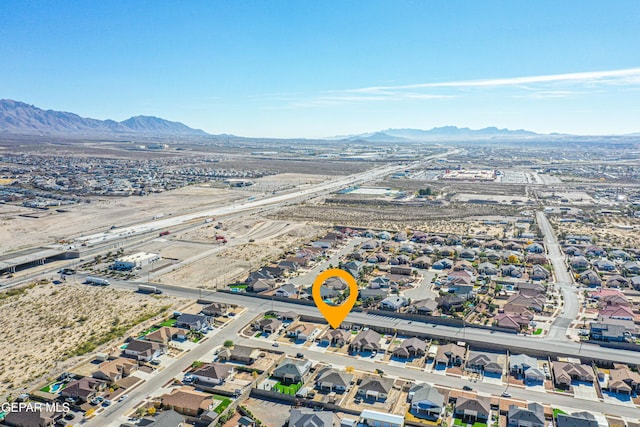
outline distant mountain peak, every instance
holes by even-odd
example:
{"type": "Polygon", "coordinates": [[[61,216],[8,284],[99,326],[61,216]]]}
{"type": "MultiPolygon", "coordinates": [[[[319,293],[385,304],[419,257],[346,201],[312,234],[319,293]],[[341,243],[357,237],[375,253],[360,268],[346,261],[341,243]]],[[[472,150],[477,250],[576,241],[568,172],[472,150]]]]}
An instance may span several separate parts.
{"type": "Polygon", "coordinates": [[[448,126],[435,127],[429,130],[406,128],[391,128],[384,130],[368,133],[339,137],[340,139],[387,142],[416,141],[434,139],[451,139],[455,138],[478,139],[483,139],[505,137],[521,137],[534,136],[539,135],[534,132],[523,130],[516,130],[502,129],[495,127],[488,127],[475,130],[465,127],[461,128],[450,125],[448,126]]]}
{"type": "Polygon", "coordinates": [[[104,135],[109,134],[138,134],[161,135],[207,135],[204,131],[190,128],[182,123],[170,121],[156,117],[139,115],[120,122],[108,119],[102,120],[81,117],[74,113],[51,110],[44,110],[26,103],[9,99],[0,99],[0,132],[4,133],[25,134],[96,134],[104,135]]]}

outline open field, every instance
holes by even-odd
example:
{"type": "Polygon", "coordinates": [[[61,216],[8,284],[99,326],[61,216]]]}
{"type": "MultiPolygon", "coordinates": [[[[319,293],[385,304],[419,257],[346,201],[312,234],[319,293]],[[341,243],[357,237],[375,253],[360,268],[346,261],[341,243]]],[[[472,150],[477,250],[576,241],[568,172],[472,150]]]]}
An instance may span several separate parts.
{"type": "Polygon", "coordinates": [[[635,248],[640,247],[640,218],[620,217],[610,217],[601,215],[597,217],[596,222],[592,223],[587,223],[579,221],[575,222],[560,222],[558,217],[552,217],[552,223],[559,236],[572,235],[587,235],[592,237],[594,241],[601,245],[608,245],[616,247],[635,248]]]}
{"type": "MultiPolygon", "coordinates": [[[[313,204],[308,203],[284,209],[269,216],[277,219],[295,221],[309,221],[313,223],[328,224],[355,227],[397,230],[408,228],[415,228],[423,230],[433,230],[433,220],[448,220],[441,223],[445,228],[438,227],[433,231],[448,233],[458,232],[446,226],[451,219],[460,219],[470,216],[479,217],[487,215],[496,216],[511,216],[518,213],[518,208],[504,205],[490,205],[450,204],[443,206],[420,206],[381,204],[366,205],[341,203],[313,204]]],[[[466,228],[467,224],[460,224],[459,227],[466,228]]]]}
{"type": "MultiPolygon", "coordinates": [[[[255,268],[291,249],[306,242],[326,229],[325,227],[311,226],[301,222],[291,222],[268,220],[253,218],[242,220],[225,221],[223,230],[217,230],[212,227],[185,233],[179,238],[187,240],[210,242],[214,240],[213,236],[219,232],[241,243],[235,246],[231,246],[218,253],[208,256],[158,277],[159,282],[185,286],[209,288],[222,285],[223,281],[229,281],[244,274],[251,268],[255,268]]],[[[182,254],[176,253],[177,258],[182,259],[182,254]]]]}
{"type": "Polygon", "coordinates": [[[167,296],[151,296],[115,289],[72,284],[58,285],[44,284],[13,291],[13,295],[0,294],[0,334],[3,343],[0,347],[0,396],[21,391],[34,382],[61,372],[79,362],[83,354],[90,352],[114,339],[122,337],[138,323],[184,304],[184,300],[167,296]]]}
{"type": "Polygon", "coordinates": [[[52,209],[47,211],[28,209],[32,213],[43,216],[39,218],[24,218],[9,212],[16,211],[14,206],[0,205],[0,240],[4,242],[1,249],[3,254],[23,248],[52,243],[54,241],[71,236],[103,231],[113,225],[124,225],[142,221],[150,221],[154,215],[162,213],[168,207],[174,215],[212,207],[244,197],[244,195],[229,189],[224,189],[201,186],[191,186],[172,191],[140,197],[116,198],[100,198],[91,203],[65,207],[65,213],[59,213],[52,209]]]}

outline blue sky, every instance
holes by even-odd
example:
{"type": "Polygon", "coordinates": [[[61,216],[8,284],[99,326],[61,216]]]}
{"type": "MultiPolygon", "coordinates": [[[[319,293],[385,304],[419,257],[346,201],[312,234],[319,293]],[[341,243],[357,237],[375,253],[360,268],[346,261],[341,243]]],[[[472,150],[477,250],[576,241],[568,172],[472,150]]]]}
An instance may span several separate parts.
{"type": "Polygon", "coordinates": [[[155,115],[216,133],[272,137],[317,137],[366,132],[388,128],[428,128],[447,125],[476,128],[492,126],[547,132],[598,134],[640,132],[640,1],[347,1],[240,1],[164,2],[160,1],[50,2],[4,0],[0,5],[0,97],[24,101],[43,108],[70,111],[89,117],[122,120],[137,114],[155,115]]]}

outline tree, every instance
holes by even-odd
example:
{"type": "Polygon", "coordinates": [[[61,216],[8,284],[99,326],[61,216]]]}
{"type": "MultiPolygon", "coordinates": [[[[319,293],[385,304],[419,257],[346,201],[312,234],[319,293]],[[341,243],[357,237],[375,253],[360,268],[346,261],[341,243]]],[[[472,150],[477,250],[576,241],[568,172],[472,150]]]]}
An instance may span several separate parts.
{"type": "Polygon", "coordinates": [[[154,415],[156,412],[156,408],[152,406],[147,409],[147,413],[150,415],[154,415]]]}
{"type": "Polygon", "coordinates": [[[231,340],[226,340],[225,342],[224,340],[223,346],[227,348],[232,347],[234,346],[234,342],[231,340]]]}
{"type": "Polygon", "coordinates": [[[354,367],[352,366],[347,366],[345,370],[347,373],[351,373],[354,372],[354,367]]]}

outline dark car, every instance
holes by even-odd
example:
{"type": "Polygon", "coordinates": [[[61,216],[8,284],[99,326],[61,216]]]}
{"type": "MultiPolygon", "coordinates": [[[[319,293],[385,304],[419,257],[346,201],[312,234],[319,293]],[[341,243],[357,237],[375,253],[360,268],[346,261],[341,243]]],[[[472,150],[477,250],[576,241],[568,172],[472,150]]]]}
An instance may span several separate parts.
{"type": "Polygon", "coordinates": [[[299,353],[296,354],[296,357],[299,358],[304,358],[304,354],[299,352],[299,353]]]}
{"type": "Polygon", "coordinates": [[[464,387],[463,385],[463,390],[470,391],[474,389],[470,386],[466,385],[464,387]]]}

